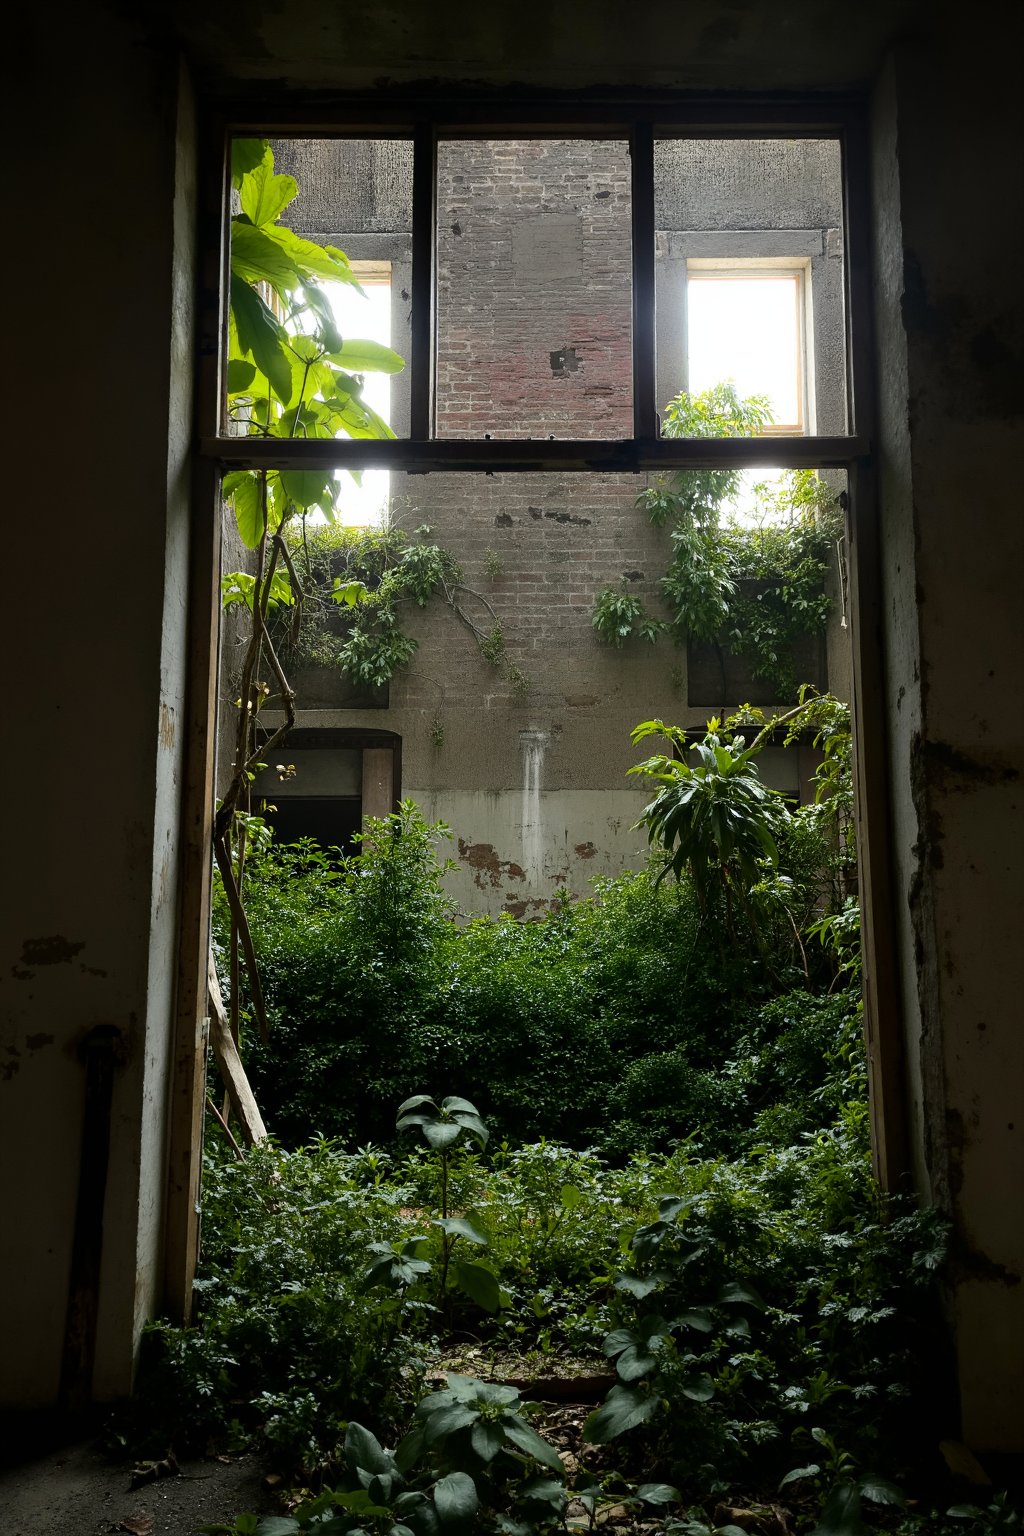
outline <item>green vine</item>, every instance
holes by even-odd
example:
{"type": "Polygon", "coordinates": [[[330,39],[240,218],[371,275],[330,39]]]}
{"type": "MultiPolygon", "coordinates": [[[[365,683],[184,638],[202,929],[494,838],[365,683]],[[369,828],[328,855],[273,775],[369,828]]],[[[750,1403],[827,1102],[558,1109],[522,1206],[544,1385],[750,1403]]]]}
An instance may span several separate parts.
{"type": "MultiPolygon", "coordinates": [[[[754,677],[770,683],[779,699],[795,698],[800,679],[796,675],[795,648],[803,638],[824,632],[831,607],[823,588],[833,550],[843,530],[834,492],[812,470],[786,471],[777,484],[760,484],[754,488],[756,514],[753,527],[723,518],[723,508],[740,486],[739,470],[683,471],[646,489],[636,500],[655,526],[668,528],[673,552],[660,586],[671,616],[667,621],[653,616],[623,582],[619,589],[606,588],[597,595],[591,622],[603,642],[620,647],[633,638],[653,643],[666,633],[681,647],[691,640],[716,644],[751,660],[754,677]]],[[[663,431],[669,437],[706,438],[757,435],[772,419],[763,398],[740,399],[732,385],[724,383],[698,396],[680,393],[667,406],[663,431]]]]}
{"type": "MultiPolygon", "coordinates": [[[[284,602],[271,609],[270,627],[280,651],[293,667],[316,666],[336,669],[359,687],[383,686],[412,659],[418,643],[403,626],[403,609],[424,608],[435,599],[443,600],[472,633],[485,660],[498,670],[518,697],[528,686],[525,676],[508,655],[501,626],[487,598],[462,584],[462,569],[450,552],[430,539],[431,529],[424,523],[408,534],[394,521],[380,528],[353,528],[309,523],[304,519],[286,535],[292,563],[303,594],[302,627],[296,630],[284,602]]],[[[238,572],[225,583],[224,602],[245,600],[244,590],[238,590],[238,572]]]]}

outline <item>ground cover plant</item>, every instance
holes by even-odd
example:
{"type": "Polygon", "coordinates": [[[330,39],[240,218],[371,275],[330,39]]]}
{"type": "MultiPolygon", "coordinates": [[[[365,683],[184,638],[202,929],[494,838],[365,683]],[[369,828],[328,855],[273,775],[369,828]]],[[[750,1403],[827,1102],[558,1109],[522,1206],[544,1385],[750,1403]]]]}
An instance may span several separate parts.
{"type": "Polygon", "coordinates": [[[360,857],[339,864],[312,847],[249,849],[249,913],[265,976],[271,1043],[243,1042],[275,1138],[239,1158],[220,1136],[208,1141],[198,1325],[150,1329],[140,1428],[156,1447],[260,1445],[293,1490],[281,1515],[216,1529],[263,1536],[590,1530],[776,1536],[1012,1530],[1012,1506],[952,1506],[925,1453],[935,1440],[940,1348],[932,1296],[945,1233],[933,1214],[879,1192],[871,1176],[842,709],[815,699],[793,728],[811,721],[825,750],[816,805],[797,812],[757,787],[756,758],[766,725],[712,722],[697,748],[658,721],[637,728],[638,741],[660,735],[674,750],[647,760],[652,867],[577,902],[559,901],[541,923],[453,923],[435,853],[444,836],[410,805],[370,828],[360,857]]]}

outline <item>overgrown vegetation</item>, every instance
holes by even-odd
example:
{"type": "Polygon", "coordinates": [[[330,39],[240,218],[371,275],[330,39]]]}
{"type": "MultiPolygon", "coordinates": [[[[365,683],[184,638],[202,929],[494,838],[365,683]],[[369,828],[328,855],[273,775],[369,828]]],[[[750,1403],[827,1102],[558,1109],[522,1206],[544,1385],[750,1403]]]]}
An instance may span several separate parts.
{"type": "Polygon", "coordinates": [[[545,1532],[610,1528],[691,1536],[735,1531],[850,1536],[876,1526],[904,1536],[1014,1528],[1012,1506],[935,1514],[924,1455],[937,1347],[929,1298],[945,1235],[934,1215],[880,1193],[871,1176],[847,835],[848,789],[843,710],[830,699],[807,702],[825,754],[814,808],[732,793],[732,764],[750,778],[764,726],[749,747],[716,721],[688,764],[655,768],[658,793],[644,816],[659,853],[649,872],[601,885],[592,900],[560,903],[539,923],[452,922],[434,854],[444,829],[427,826],[412,805],[369,828],[360,856],[338,867],[309,845],[255,853],[249,867],[256,938],[267,977],[272,1046],[248,1046],[257,1087],[278,1137],[238,1160],[218,1138],[207,1146],[199,1325],[149,1330],[146,1403],[153,1445],[260,1445],[296,1489],[288,1514],[213,1529],[263,1536],[545,1532]],[[765,840],[672,819],[672,805],[726,785],[719,817],[771,821],[765,840]]]}
{"type": "MultiPolygon", "coordinates": [[[[715,644],[752,661],[753,677],[770,683],[774,697],[782,702],[798,697],[796,648],[804,638],[825,632],[830,606],[824,583],[843,525],[835,494],[814,471],[792,471],[754,488],[754,513],[742,523],[726,513],[741,484],[738,470],[681,471],[641,493],[636,502],[655,526],[668,528],[672,558],[661,584],[668,620],[650,614],[636,593],[610,587],[597,594],[592,625],[605,642],[620,648],[630,638],[655,643],[663,634],[682,647],[690,640],[715,644]]],[[[755,436],[772,420],[765,399],[740,399],[731,384],[722,384],[700,395],[678,394],[666,408],[663,430],[666,437],[706,438],[755,436]]]]}
{"type": "MultiPolygon", "coordinates": [[[[278,604],[271,614],[270,630],[285,661],[294,669],[312,665],[337,669],[356,686],[380,687],[410,662],[418,644],[404,625],[404,612],[441,600],[472,634],[484,659],[501,673],[515,695],[529,687],[524,674],[508,655],[500,623],[488,597],[464,585],[461,567],[449,551],[431,540],[431,527],[421,523],[409,533],[401,526],[401,517],[413,515],[414,509],[392,507],[382,527],[351,528],[300,519],[286,534],[291,567],[300,582],[303,595],[302,627],[295,628],[285,604],[278,604]]],[[[235,575],[225,579],[225,603],[246,600],[235,575]]]]}

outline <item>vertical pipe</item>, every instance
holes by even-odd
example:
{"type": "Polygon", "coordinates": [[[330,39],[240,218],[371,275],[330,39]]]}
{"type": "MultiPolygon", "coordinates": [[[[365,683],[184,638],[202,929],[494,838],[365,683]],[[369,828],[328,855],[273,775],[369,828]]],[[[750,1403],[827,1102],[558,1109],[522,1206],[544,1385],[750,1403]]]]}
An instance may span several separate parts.
{"type": "Polygon", "coordinates": [[[79,1408],[91,1398],[99,1303],[99,1285],[103,1243],[103,1221],[108,1172],[114,1075],[120,1031],[110,1024],[94,1027],[81,1045],[85,1064],[85,1098],[69,1289],[60,1384],[60,1401],[67,1408],[79,1408]]]}

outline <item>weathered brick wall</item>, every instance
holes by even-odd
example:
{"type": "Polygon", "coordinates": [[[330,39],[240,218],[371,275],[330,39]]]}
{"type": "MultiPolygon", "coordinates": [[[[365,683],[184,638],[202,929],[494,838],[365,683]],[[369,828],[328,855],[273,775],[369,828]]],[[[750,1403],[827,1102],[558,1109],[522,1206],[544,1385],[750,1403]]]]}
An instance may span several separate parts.
{"type": "Polygon", "coordinates": [[[439,146],[438,179],[436,432],[445,437],[617,438],[632,435],[630,169],[626,144],[600,141],[520,140],[451,142],[439,146]]]}
{"type": "MultiPolygon", "coordinates": [[[[615,655],[599,642],[590,621],[596,591],[623,578],[646,602],[658,605],[658,579],[668,557],[668,537],[634,509],[635,498],[647,479],[628,475],[447,475],[429,476],[411,486],[410,525],[424,520],[432,530],[430,537],[452,550],[460,561],[466,589],[458,598],[475,625],[485,631],[500,622],[509,656],[525,673],[529,686],[525,701],[534,710],[584,706],[603,713],[610,699],[618,696],[623,668],[637,684],[632,646],[615,655]]],[[[464,706],[486,698],[517,704],[516,693],[481,657],[478,665],[453,671],[443,659],[451,649],[452,612],[439,605],[411,616],[411,627],[423,639],[414,667],[392,682],[392,705],[427,707],[438,700],[438,686],[446,703],[464,706]]],[[[668,674],[673,659],[667,650],[654,661],[644,656],[641,671],[653,685],[655,674],[668,674]]]]}
{"type": "MultiPolygon", "coordinates": [[[[645,791],[624,775],[639,755],[629,742],[630,727],[651,716],[699,726],[711,709],[742,700],[687,699],[687,654],[664,641],[609,649],[591,626],[594,598],[603,587],[624,585],[662,617],[659,581],[669,560],[669,540],[634,504],[647,479],[631,475],[445,474],[392,477],[395,512],[409,532],[424,523],[463,567],[459,601],[480,632],[500,624],[513,675],[486,662],[472,633],[442,601],[406,610],[403,622],[420,644],[411,664],[391,681],[387,709],[345,708],[340,687],[333,709],[323,675],[307,690],[298,676],[300,725],[390,729],[402,737],[402,790],[453,825],[457,897],[468,909],[533,913],[560,883],[582,892],[589,876],[637,866],[643,856],[643,835],[632,831],[645,791]]],[[[632,434],[630,196],[627,146],[601,141],[528,140],[512,142],[466,141],[440,145],[438,166],[436,430],[440,437],[615,438],[632,434]]],[[[812,227],[839,217],[830,197],[835,177],[831,146],[670,144],[659,149],[659,216],[668,230],[812,227]]],[[[408,222],[401,191],[408,183],[407,149],[380,151],[382,183],[375,191],[364,183],[375,167],[367,145],[335,144],[291,154],[302,189],[295,225],[370,256],[408,222]]]]}

